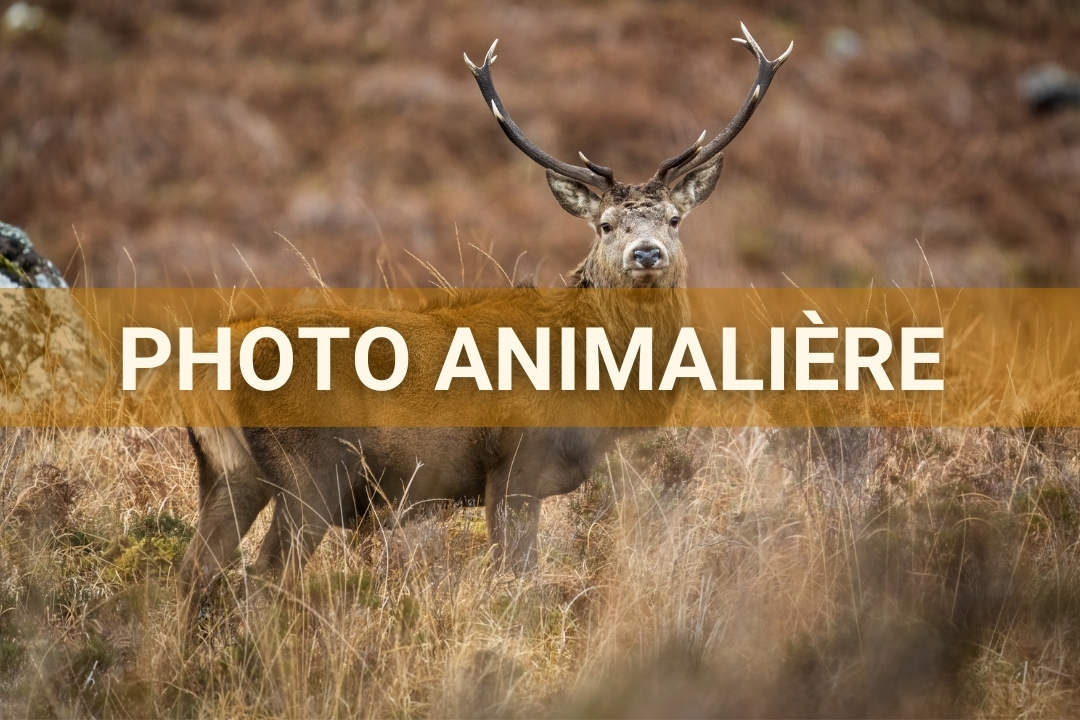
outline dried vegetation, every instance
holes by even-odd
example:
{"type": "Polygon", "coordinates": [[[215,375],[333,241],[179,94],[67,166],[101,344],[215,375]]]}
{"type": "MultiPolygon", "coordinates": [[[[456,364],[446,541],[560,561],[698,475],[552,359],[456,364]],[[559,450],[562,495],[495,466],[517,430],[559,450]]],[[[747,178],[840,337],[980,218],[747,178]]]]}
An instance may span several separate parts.
{"type": "MultiPolygon", "coordinates": [[[[0,37],[0,217],[26,228],[45,254],[67,268],[67,278],[102,286],[228,286],[254,282],[248,266],[267,287],[309,284],[282,234],[314,261],[332,286],[427,285],[426,273],[405,251],[448,271],[459,266],[455,235],[493,254],[502,266],[549,286],[584,253],[588,233],[553,203],[540,171],[508,144],[485,108],[461,55],[481,56],[494,38],[501,38],[495,76],[507,105],[530,137],[565,160],[582,151],[630,181],[645,179],[660,161],[687,147],[703,128],[715,134],[741,103],[754,70],[748,53],[730,41],[742,19],[772,55],[794,40],[796,50],[749,127],[729,150],[719,194],[689,220],[685,232],[695,285],[783,286],[783,271],[801,285],[921,284],[923,267],[915,240],[922,242],[941,286],[1073,285],[1079,269],[1075,239],[1080,231],[1080,113],[1032,114],[1016,91],[1022,73],[1050,61],[1075,72],[1080,13],[1072,0],[1015,3],[980,0],[769,2],[449,2],[370,0],[229,1],[39,0],[51,19],[39,33],[0,37]],[[846,29],[862,44],[836,44],[846,29]]],[[[459,284],[502,284],[502,276],[490,269],[459,284]]]]}
{"type": "Polygon", "coordinates": [[[245,572],[252,545],[214,591],[199,620],[199,640],[187,654],[179,649],[173,574],[192,531],[195,478],[181,435],[173,431],[8,431],[0,445],[4,471],[0,494],[0,712],[5,716],[296,716],[368,717],[753,715],[788,716],[1063,716],[1080,711],[1080,560],[1080,444],[1075,429],[961,430],[794,429],[766,431],[668,431],[623,443],[582,490],[547,503],[542,524],[542,558],[538,570],[522,578],[492,574],[480,512],[446,508],[396,529],[392,512],[369,518],[361,533],[336,532],[325,541],[301,585],[279,593],[245,572]]]}

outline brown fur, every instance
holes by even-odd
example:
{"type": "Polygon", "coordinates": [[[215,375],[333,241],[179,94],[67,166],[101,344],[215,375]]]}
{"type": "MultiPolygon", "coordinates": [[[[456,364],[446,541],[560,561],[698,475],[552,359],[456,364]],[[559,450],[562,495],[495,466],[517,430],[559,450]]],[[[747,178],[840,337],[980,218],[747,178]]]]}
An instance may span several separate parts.
{"type": "MultiPolygon", "coordinates": [[[[577,489],[621,432],[615,429],[550,427],[572,412],[584,416],[600,403],[626,403],[626,410],[660,425],[669,416],[674,393],[606,392],[584,398],[585,393],[510,393],[508,417],[524,419],[534,427],[452,428],[374,428],[388,416],[423,418],[427,410],[417,398],[398,392],[361,393],[355,383],[328,396],[327,402],[353,409],[360,421],[348,428],[266,428],[271,418],[300,417],[325,409],[310,407],[310,395],[288,390],[315,385],[297,376],[315,373],[314,343],[295,343],[293,380],[280,391],[262,393],[247,386],[236,367],[231,392],[216,392],[216,370],[202,364],[194,370],[194,389],[182,399],[199,471],[199,516],[197,532],[182,562],[181,583],[189,622],[210,584],[231,559],[257,515],[274,500],[274,516],[255,563],[258,572],[269,576],[298,572],[331,525],[351,526],[374,505],[387,504],[413,512],[436,500],[484,505],[496,561],[521,569],[533,562],[541,499],[577,489]]],[[[624,352],[634,327],[653,326],[654,363],[668,355],[679,329],[690,322],[685,295],[686,263],[671,216],[683,216],[710,194],[720,173],[719,159],[695,171],[672,190],[656,181],[640,185],[617,185],[599,198],[575,180],[549,175],[549,183],[563,207],[587,219],[597,234],[591,252],[573,273],[575,288],[551,295],[523,289],[502,303],[483,291],[463,292],[457,299],[412,311],[338,310],[293,310],[233,325],[234,345],[255,325],[273,325],[294,338],[298,326],[349,326],[354,339],[371,326],[394,326],[409,340],[411,378],[433,387],[455,327],[472,327],[480,349],[494,348],[497,327],[605,327],[613,350],[624,352]],[[588,288],[668,288],[668,292],[629,295],[588,288]],[[645,248],[647,263],[637,263],[634,250],[645,248]]],[[[352,369],[352,342],[332,343],[332,368],[352,369]]],[[[255,354],[256,371],[268,378],[276,364],[276,352],[255,354]]],[[[379,377],[389,375],[391,359],[372,351],[372,372],[379,377]]]]}

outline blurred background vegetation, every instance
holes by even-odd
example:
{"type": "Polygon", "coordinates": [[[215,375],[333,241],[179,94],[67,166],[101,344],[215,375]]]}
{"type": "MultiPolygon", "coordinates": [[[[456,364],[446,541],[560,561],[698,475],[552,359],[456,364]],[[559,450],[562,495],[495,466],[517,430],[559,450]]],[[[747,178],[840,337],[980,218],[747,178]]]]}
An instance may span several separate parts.
{"type": "Polygon", "coordinates": [[[253,284],[291,286],[312,283],[297,250],[311,259],[326,282],[339,286],[428,284],[427,273],[410,252],[462,284],[495,285],[506,281],[479,247],[519,279],[551,286],[585,254],[592,232],[557,207],[538,169],[507,142],[486,109],[460,54],[479,60],[494,38],[501,38],[494,75],[504,101],[528,135],[555,155],[571,161],[579,149],[626,180],[641,181],[705,129],[715,135],[735,113],[754,77],[753,58],[730,39],[744,20],[771,57],[795,40],[795,51],[745,132],[730,147],[718,195],[688,222],[684,234],[694,285],[702,286],[799,285],[928,284],[964,286],[1073,286],[1080,278],[1080,108],[1035,112],[1021,90],[1046,75],[1075,83],[1080,9],[1073,0],[865,0],[717,2],[340,0],[38,0],[6,7],[0,48],[0,219],[25,227],[41,251],[65,269],[68,281],[101,286],[207,286],[253,284]]]}

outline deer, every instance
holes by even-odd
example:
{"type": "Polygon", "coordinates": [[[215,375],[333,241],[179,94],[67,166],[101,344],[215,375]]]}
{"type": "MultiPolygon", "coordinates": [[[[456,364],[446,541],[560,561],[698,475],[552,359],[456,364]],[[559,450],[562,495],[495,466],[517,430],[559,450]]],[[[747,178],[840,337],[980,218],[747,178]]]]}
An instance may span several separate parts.
{"type": "MultiPolygon", "coordinates": [[[[482,427],[385,427],[378,421],[388,413],[424,413],[409,397],[346,386],[327,401],[357,406],[371,427],[267,427],[268,419],[288,413],[291,406],[311,399],[256,391],[236,381],[230,393],[211,393],[216,374],[205,365],[194,370],[192,391],[180,397],[198,473],[198,517],[196,531],[180,566],[181,607],[189,625],[258,515],[273,501],[273,515],[254,564],[258,577],[296,578],[331,526],[352,527],[377,505],[414,509],[436,501],[483,506],[494,566],[523,573],[537,561],[536,537],[543,499],[579,489],[626,428],[555,427],[568,408],[529,394],[520,413],[541,421],[528,426],[482,427]]],[[[650,180],[638,184],[617,182],[612,170],[581,156],[583,167],[562,162],[535,145],[515,124],[496,92],[491,73],[497,39],[479,67],[464,55],[488,108],[511,143],[545,170],[548,187],[563,209],[588,223],[594,234],[590,251],[569,276],[569,288],[547,295],[525,289],[510,303],[496,303],[480,289],[413,309],[293,309],[233,325],[235,340],[254,324],[273,326],[295,338],[299,327],[347,327],[353,337],[374,326],[410,327],[421,337],[413,356],[443,357],[455,327],[494,328],[505,325],[564,327],[605,326],[614,346],[626,347],[631,328],[647,324],[656,329],[658,345],[670,348],[679,329],[689,324],[686,260],[678,233],[684,218],[711,195],[721,174],[724,148],[738,135],[759,105],[776,72],[792,52],[793,43],[776,60],[769,60],[743,24],[743,37],[733,39],[753,52],[758,64],[755,81],[735,118],[706,145],[704,132],[688,149],[662,162],[650,180]],[[649,288],[650,292],[613,299],[608,290],[649,288]]],[[[607,393],[601,401],[578,392],[569,400],[575,413],[599,402],[623,403],[659,426],[671,414],[677,393],[607,393]]],[[[313,342],[297,346],[295,367],[314,367],[313,342]]],[[[437,369],[421,361],[417,381],[434,384],[437,369]]],[[[372,345],[372,374],[392,372],[372,345]]],[[[255,366],[277,360],[265,353],[254,357],[255,366]]],[[[335,364],[350,366],[351,357],[335,357],[335,364]]]]}

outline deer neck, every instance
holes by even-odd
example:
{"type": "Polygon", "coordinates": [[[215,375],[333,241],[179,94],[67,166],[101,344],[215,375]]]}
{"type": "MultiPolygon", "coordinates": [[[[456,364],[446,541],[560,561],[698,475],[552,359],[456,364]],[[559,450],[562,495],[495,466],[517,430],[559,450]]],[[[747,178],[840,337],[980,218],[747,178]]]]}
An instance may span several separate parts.
{"type": "Polygon", "coordinates": [[[564,327],[603,327],[612,343],[624,345],[637,327],[653,327],[654,346],[660,351],[669,352],[680,329],[690,324],[689,298],[685,287],[637,289],[597,287],[584,284],[576,285],[557,300],[551,324],[564,327]]]}

